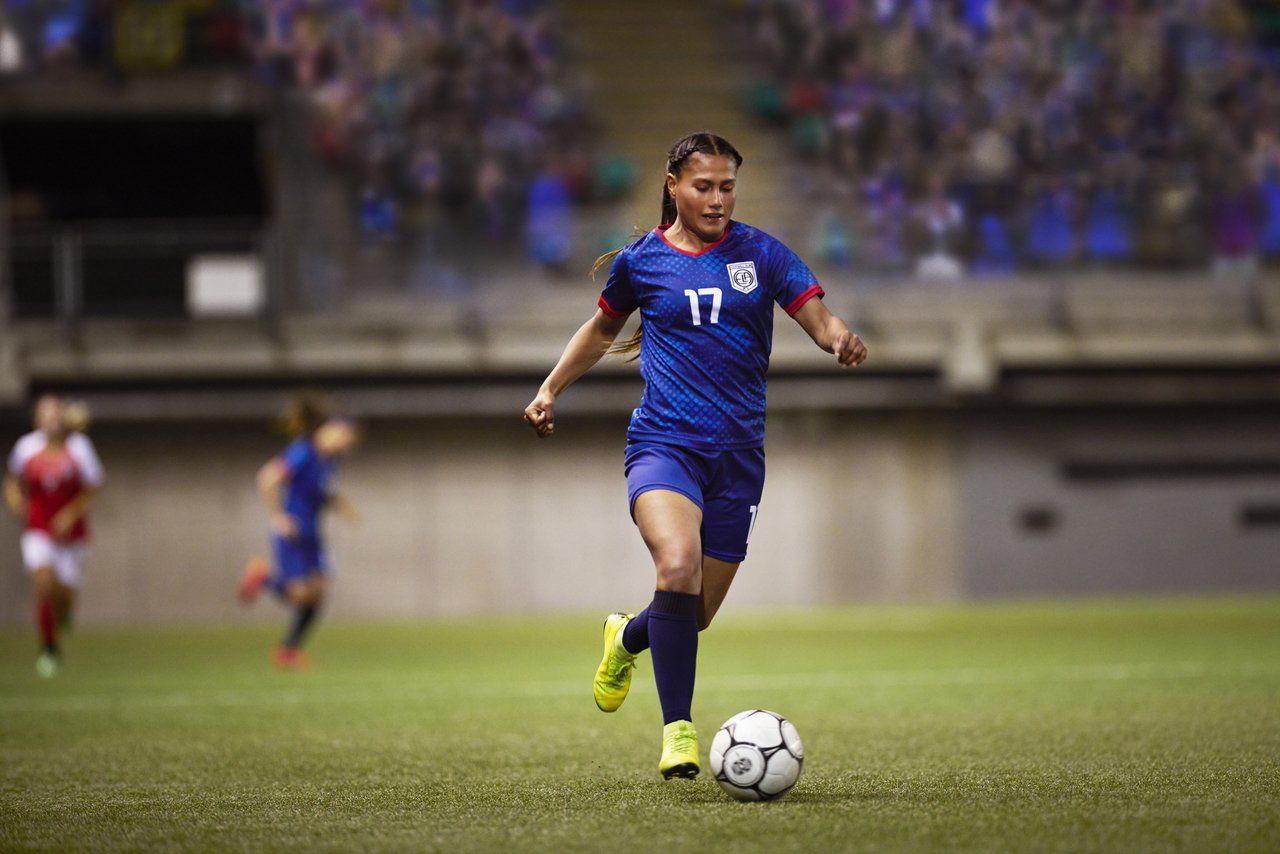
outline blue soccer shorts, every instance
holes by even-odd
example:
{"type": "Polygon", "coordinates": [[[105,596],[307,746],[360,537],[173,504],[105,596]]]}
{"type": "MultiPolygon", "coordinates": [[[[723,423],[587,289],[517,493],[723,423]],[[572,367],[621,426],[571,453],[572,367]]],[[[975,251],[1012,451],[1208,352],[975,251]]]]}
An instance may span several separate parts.
{"type": "Polygon", "coordinates": [[[314,536],[302,536],[292,539],[286,539],[273,534],[271,538],[275,560],[275,574],[272,579],[272,586],[282,594],[291,582],[305,579],[313,574],[326,572],[328,568],[326,552],[319,538],[314,536]]]}
{"type": "Polygon", "coordinates": [[[628,442],[624,458],[630,508],[633,518],[636,499],[645,492],[658,489],[674,491],[692,500],[703,512],[701,535],[703,553],[719,560],[736,563],[745,559],[749,539],[757,517],[765,476],[765,456],[763,448],[723,451],[707,451],[649,441],[628,442]]]}

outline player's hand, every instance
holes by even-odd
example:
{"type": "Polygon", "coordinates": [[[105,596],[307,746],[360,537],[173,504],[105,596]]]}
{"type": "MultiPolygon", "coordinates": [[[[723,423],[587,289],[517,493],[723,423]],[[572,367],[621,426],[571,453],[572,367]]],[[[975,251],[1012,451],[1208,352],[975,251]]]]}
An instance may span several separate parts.
{"type": "Polygon", "coordinates": [[[286,513],[277,513],[272,516],[270,522],[270,528],[277,535],[286,540],[292,540],[297,538],[299,532],[297,521],[290,515],[286,513]]]}
{"type": "Polygon", "coordinates": [[[837,358],[838,363],[843,367],[855,367],[861,364],[868,357],[868,351],[859,336],[846,330],[837,334],[832,346],[833,353],[837,358]]]}
{"type": "Polygon", "coordinates": [[[354,526],[358,526],[362,521],[362,517],[357,507],[349,501],[344,499],[337,506],[337,511],[347,523],[354,526]]]}
{"type": "Polygon", "coordinates": [[[532,427],[540,438],[546,438],[552,435],[554,431],[554,406],[555,396],[550,391],[543,389],[525,409],[523,415],[524,421],[532,427]]]}
{"type": "Polygon", "coordinates": [[[60,540],[64,539],[68,536],[78,520],[78,516],[64,508],[56,513],[50,521],[50,526],[55,538],[60,540]]]}

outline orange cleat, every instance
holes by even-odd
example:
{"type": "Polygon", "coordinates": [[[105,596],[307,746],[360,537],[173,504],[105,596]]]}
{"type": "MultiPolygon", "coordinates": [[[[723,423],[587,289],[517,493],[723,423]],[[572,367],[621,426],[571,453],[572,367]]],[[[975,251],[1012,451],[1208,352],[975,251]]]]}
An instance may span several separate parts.
{"type": "Polygon", "coordinates": [[[260,592],[270,575],[270,566],[267,560],[259,555],[249,560],[242,575],[237,591],[238,598],[242,604],[249,604],[255,601],[260,592]]]}
{"type": "Polygon", "coordinates": [[[310,665],[309,658],[299,649],[285,646],[281,646],[273,650],[271,658],[272,663],[278,670],[301,671],[308,669],[310,665]]]}

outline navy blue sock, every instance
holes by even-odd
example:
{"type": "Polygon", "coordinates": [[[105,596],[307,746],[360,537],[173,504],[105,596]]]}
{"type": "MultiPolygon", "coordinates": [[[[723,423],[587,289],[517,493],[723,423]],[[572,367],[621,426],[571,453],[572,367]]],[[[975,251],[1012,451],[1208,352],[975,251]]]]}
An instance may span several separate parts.
{"type": "Polygon", "coordinates": [[[289,631],[283,642],[283,646],[296,649],[300,646],[318,610],[318,605],[311,604],[297,607],[294,618],[289,631]]]}
{"type": "Polygon", "coordinates": [[[624,628],[622,639],[622,645],[630,653],[637,654],[649,648],[649,630],[648,626],[649,608],[647,607],[633,618],[624,628]]]}
{"type": "Polygon", "coordinates": [[[657,590],[648,611],[648,629],[655,680],[663,713],[664,725],[679,720],[691,720],[691,706],[694,688],[698,639],[697,609],[699,596],[677,592],[657,590]]]}

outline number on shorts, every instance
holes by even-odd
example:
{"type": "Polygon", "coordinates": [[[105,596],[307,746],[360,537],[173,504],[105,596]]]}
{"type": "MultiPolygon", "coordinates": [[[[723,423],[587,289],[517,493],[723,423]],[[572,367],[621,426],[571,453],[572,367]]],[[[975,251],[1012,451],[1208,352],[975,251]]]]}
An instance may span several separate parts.
{"type": "Polygon", "coordinates": [[[684,294],[689,300],[693,326],[698,326],[702,325],[699,296],[712,296],[712,303],[709,324],[717,324],[722,300],[722,289],[713,287],[708,288],[690,289],[684,290],[684,294]]]}

